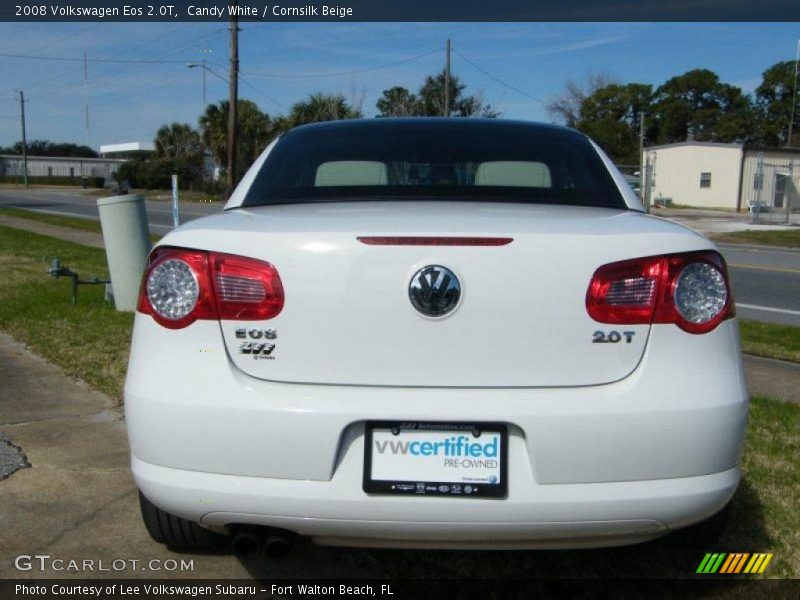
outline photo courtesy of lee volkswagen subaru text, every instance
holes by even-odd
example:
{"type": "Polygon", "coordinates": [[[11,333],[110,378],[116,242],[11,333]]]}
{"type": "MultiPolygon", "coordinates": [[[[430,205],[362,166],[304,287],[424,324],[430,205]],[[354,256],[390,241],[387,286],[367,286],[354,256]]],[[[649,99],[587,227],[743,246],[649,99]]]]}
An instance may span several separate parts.
{"type": "Polygon", "coordinates": [[[162,238],[149,257],[136,315],[125,396],[133,469],[146,526],[154,539],[177,549],[203,549],[233,540],[234,550],[283,552],[293,535],[311,536],[318,544],[447,548],[573,548],[640,543],[678,530],[709,533],[719,529],[740,478],[739,459],[748,408],[732,294],[725,262],[708,238],[680,225],[649,215],[607,156],[585,135],[561,127],[501,120],[389,118],[325,123],[295,128],[270,145],[242,180],[221,214],[189,222],[162,238]]]}

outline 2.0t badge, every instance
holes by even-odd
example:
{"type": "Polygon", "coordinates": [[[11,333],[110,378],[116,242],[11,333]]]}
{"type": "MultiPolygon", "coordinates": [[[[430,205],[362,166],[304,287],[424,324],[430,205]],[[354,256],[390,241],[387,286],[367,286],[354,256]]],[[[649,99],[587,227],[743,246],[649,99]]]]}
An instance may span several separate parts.
{"type": "Polygon", "coordinates": [[[461,296],[461,286],[459,280],[453,272],[445,267],[438,265],[428,265],[416,272],[409,283],[409,297],[414,308],[423,315],[434,317],[440,317],[449,313],[457,306],[461,296]]]}

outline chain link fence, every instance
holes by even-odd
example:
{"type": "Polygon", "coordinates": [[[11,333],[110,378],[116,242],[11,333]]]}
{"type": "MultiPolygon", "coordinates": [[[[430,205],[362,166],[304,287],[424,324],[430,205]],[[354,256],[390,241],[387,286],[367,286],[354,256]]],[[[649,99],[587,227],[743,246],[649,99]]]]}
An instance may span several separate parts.
{"type": "Polygon", "coordinates": [[[800,160],[796,159],[781,161],[767,160],[761,153],[756,160],[752,189],[748,190],[746,197],[747,206],[753,223],[790,224],[800,224],[800,160]]]}

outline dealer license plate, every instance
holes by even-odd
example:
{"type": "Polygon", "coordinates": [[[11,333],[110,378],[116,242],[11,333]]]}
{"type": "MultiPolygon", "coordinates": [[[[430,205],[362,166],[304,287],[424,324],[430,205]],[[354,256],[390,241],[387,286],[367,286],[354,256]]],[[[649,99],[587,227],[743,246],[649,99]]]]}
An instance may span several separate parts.
{"type": "Polygon", "coordinates": [[[507,429],[504,424],[488,423],[401,422],[366,422],[365,435],[363,488],[366,493],[463,497],[504,497],[507,492],[507,429]]]}

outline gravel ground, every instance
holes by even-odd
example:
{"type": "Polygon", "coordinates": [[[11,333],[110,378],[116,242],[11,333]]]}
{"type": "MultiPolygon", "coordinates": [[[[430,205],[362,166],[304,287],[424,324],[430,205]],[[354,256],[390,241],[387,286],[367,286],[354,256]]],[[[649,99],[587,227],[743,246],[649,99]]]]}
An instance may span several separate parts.
{"type": "Polygon", "coordinates": [[[30,467],[30,464],[22,451],[22,449],[12,443],[11,441],[4,433],[0,432],[0,480],[6,479],[15,472],[24,468],[30,467]]]}

